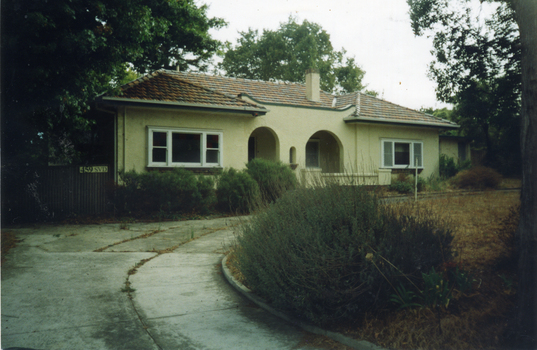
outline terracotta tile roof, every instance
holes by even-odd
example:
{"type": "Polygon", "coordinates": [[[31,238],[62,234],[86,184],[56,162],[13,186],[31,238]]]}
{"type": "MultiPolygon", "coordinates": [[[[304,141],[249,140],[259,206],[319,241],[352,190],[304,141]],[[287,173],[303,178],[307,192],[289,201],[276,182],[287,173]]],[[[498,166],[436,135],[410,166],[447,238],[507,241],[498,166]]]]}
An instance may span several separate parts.
{"type": "Polygon", "coordinates": [[[423,123],[427,123],[440,125],[444,125],[448,127],[457,127],[456,123],[408,108],[400,106],[390,102],[365,94],[360,93],[360,109],[358,118],[363,117],[389,121],[390,120],[394,120],[398,122],[423,123]]]}
{"type": "Polygon", "coordinates": [[[147,75],[123,86],[121,98],[144,100],[169,101],[232,107],[239,107],[264,108],[258,105],[249,103],[240,98],[240,94],[245,94],[261,104],[278,104],[294,106],[336,109],[343,109],[349,106],[356,106],[354,114],[344,119],[348,121],[372,121],[389,123],[428,124],[450,128],[457,127],[457,124],[368,95],[358,92],[335,96],[320,90],[320,102],[309,101],[306,97],[306,85],[297,83],[263,81],[210,75],[199,73],[189,73],[166,70],[160,70],[152,74],[147,75]]]}
{"type": "Polygon", "coordinates": [[[332,108],[333,95],[321,91],[320,102],[309,101],[306,97],[306,85],[297,83],[264,81],[208,75],[199,73],[190,73],[171,71],[166,71],[194,84],[214,89],[221,92],[234,95],[245,94],[253,98],[262,103],[276,103],[296,106],[332,108]]]}
{"type": "Polygon", "coordinates": [[[120,95],[113,97],[120,98],[138,100],[159,101],[163,101],[216,106],[237,107],[242,108],[247,107],[260,108],[258,105],[250,103],[234,96],[227,96],[223,93],[190,83],[164,71],[158,71],[152,74],[147,75],[123,86],[120,95]]]}

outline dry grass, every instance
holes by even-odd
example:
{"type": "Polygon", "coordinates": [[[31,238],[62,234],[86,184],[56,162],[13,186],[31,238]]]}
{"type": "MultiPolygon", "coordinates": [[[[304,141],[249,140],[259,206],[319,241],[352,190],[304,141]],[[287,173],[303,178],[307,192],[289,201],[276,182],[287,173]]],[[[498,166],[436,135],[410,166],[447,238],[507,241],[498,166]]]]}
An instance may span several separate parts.
{"type": "Polygon", "coordinates": [[[505,263],[513,251],[510,246],[517,221],[516,212],[512,210],[519,205],[519,193],[485,192],[478,195],[429,200],[420,204],[431,209],[440,215],[451,218],[455,228],[453,246],[457,254],[456,261],[473,275],[475,280],[473,292],[469,295],[464,295],[451,302],[449,308],[442,310],[420,309],[368,314],[354,324],[343,327],[339,330],[358,338],[368,340],[382,346],[397,349],[502,349],[502,335],[506,328],[513,305],[513,287],[506,286],[500,275],[504,276],[512,281],[516,280],[513,267],[505,263]]]}

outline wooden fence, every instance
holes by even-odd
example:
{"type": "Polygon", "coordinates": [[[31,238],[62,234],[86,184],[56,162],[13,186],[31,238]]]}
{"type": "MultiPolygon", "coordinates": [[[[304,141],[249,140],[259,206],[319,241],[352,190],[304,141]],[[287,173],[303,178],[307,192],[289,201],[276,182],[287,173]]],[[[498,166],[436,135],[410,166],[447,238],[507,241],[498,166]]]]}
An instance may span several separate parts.
{"type": "Polygon", "coordinates": [[[2,201],[2,221],[7,224],[20,222],[37,221],[51,221],[76,216],[99,215],[111,210],[113,206],[107,192],[107,188],[111,184],[113,177],[112,168],[107,165],[93,165],[91,166],[55,166],[35,168],[2,169],[3,186],[2,201]]]}

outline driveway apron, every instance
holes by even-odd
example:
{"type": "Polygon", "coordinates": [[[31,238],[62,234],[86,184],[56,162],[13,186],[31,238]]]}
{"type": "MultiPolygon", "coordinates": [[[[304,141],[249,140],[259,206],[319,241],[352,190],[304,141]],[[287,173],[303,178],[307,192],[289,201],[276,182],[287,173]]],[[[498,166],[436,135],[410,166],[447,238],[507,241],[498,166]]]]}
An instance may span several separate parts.
{"type": "Polygon", "coordinates": [[[22,241],[9,253],[2,269],[2,310],[1,347],[5,349],[15,347],[37,349],[313,349],[304,345],[304,332],[259,308],[235,292],[222,276],[220,263],[224,252],[234,240],[234,230],[239,222],[235,217],[218,219],[145,224],[85,225],[43,226],[9,229],[22,241]]]}

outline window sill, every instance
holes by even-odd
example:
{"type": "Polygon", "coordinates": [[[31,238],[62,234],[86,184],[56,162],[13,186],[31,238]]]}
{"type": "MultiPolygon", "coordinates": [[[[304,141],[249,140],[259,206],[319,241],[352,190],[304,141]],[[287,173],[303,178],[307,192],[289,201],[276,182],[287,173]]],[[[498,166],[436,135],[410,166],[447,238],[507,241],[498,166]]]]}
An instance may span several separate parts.
{"type": "Polygon", "coordinates": [[[147,166],[146,170],[151,171],[157,171],[161,172],[168,171],[173,171],[174,169],[178,169],[178,168],[187,170],[193,172],[194,174],[209,175],[215,175],[219,173],[223,170],[223,167],[216,167],[218,166],[212,167],[168,167],[160,166],[162,167],[156,166],[147,166]]]}

